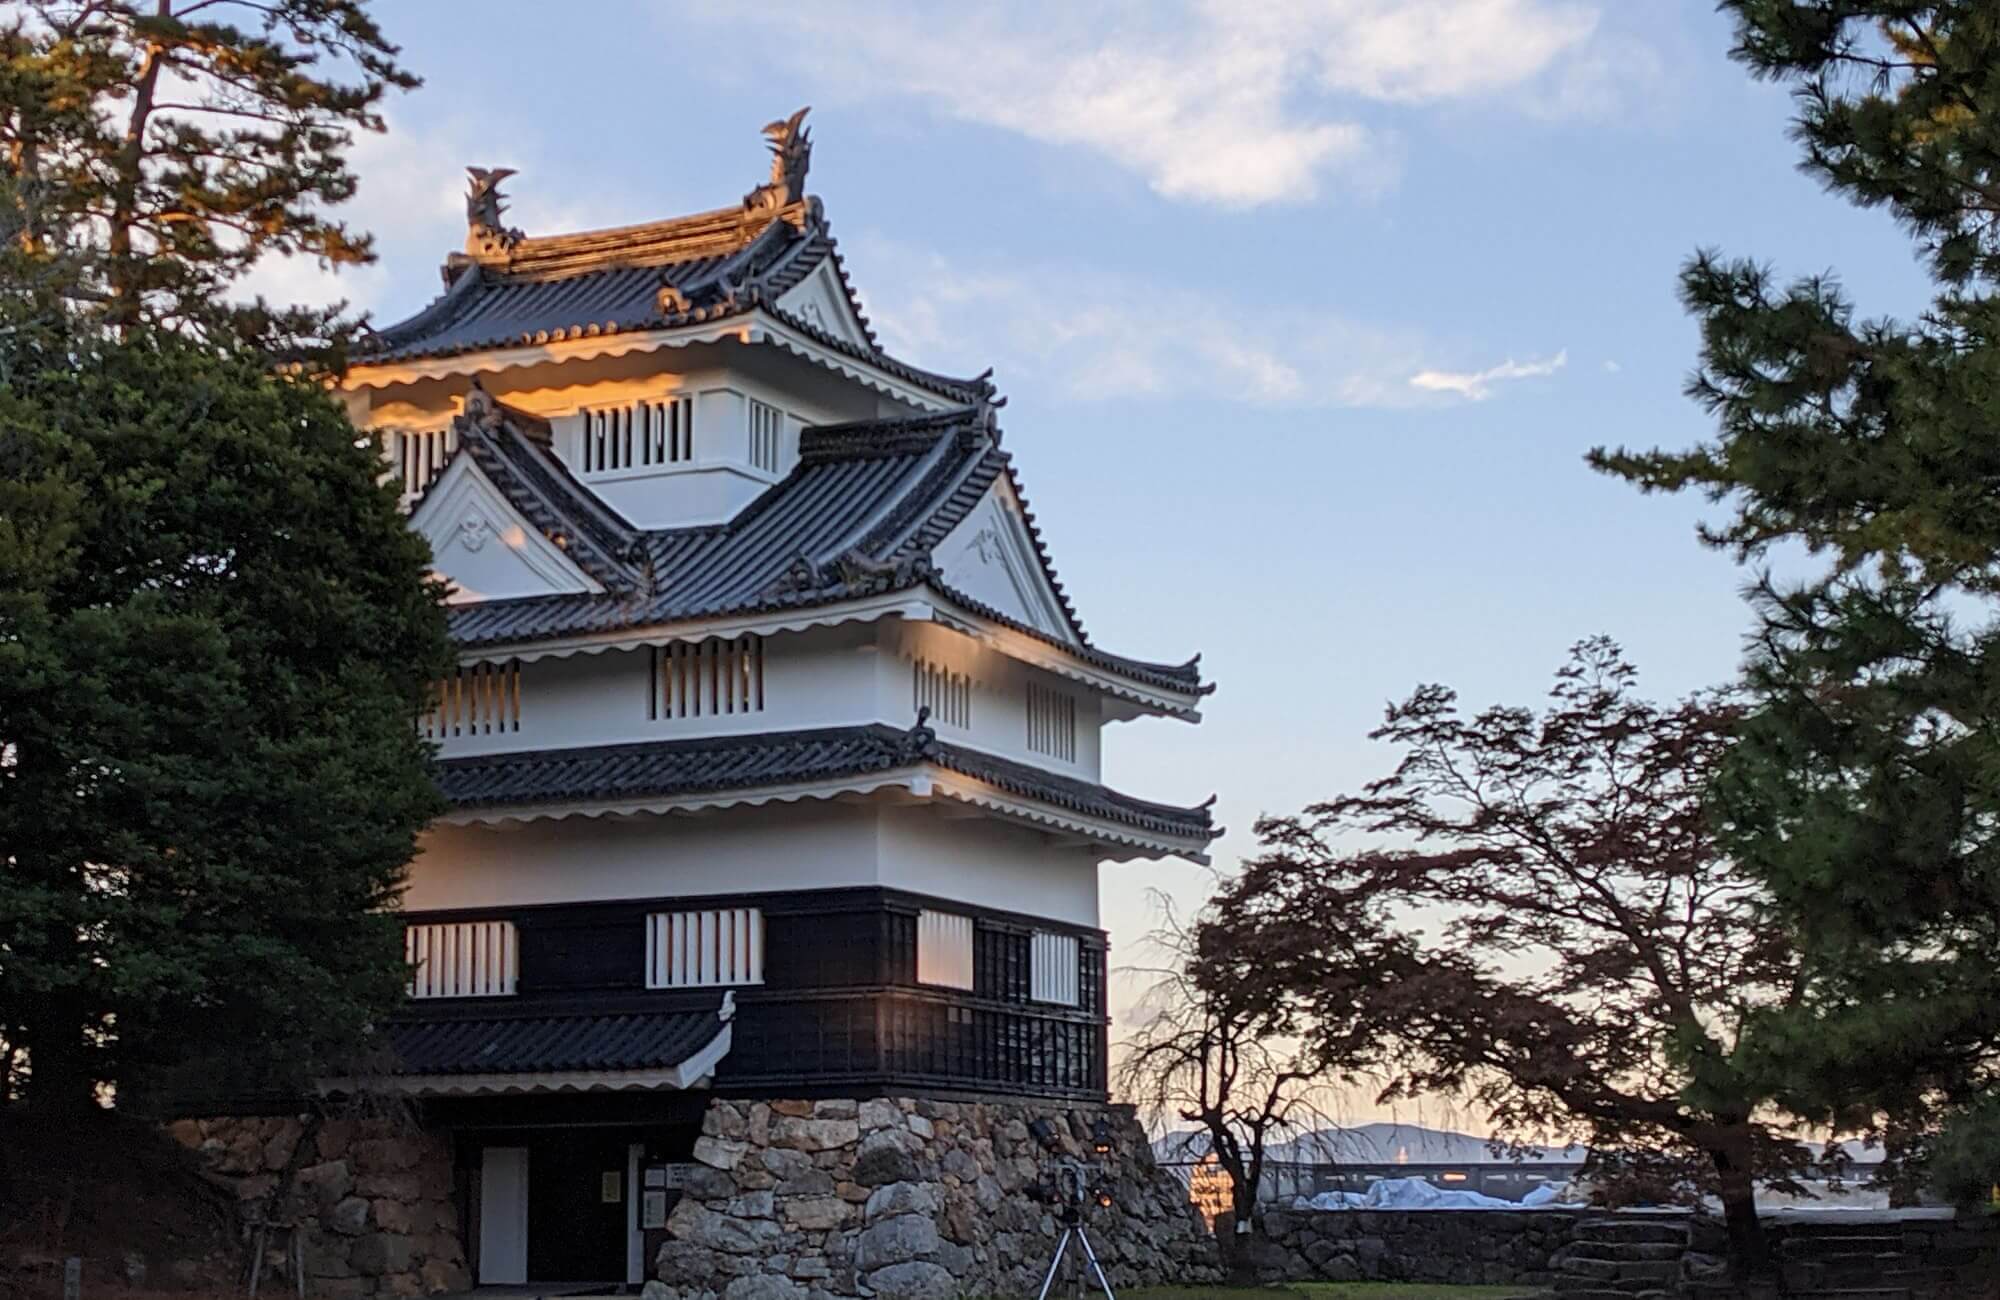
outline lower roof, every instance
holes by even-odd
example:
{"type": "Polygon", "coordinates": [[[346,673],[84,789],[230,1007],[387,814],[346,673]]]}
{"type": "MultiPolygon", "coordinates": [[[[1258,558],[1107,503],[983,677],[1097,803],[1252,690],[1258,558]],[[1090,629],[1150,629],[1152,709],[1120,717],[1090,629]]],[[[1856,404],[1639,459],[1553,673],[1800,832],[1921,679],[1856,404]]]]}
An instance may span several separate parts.
{"type": "Polygon", "coordinates": [[[1179,844],[1197,852],[1218,834],[1208,805],[1190,808],[1142,800],[1096,784],[939,740],[931,729],[921,725],[907,730],[879,724],[744,736],[726,736],[572,749],[530,751],[442,760],[437,777],[445,796],[458,808],[469,809],[634,800],[737,792],[878,773],[927,765],[963,776],[1032,803],[1179,844]]]}
{"type": "Polygon", "coordinates": [[[731,1045],[733,999],[727,991],[705,1006],[605,1014],[579,1011],[468,1012],[461,1002],[438,1011],[406,1013],[383,1028],[390,1061],[376,1087],[414,1095],[676,1089],[695,1087],[710,1076],[731,1045]]]}

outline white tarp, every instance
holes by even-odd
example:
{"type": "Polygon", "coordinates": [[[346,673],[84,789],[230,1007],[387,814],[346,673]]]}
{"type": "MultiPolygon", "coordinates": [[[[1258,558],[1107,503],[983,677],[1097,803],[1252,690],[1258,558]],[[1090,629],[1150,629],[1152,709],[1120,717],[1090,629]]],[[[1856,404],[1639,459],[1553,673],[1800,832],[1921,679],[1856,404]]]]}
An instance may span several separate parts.
{"type": "Polygon", "coordinates": [[[1559,1191],[1555,1185],[1544,1184],[1533,1189],[1518,1202],[1468,1190],[1439,1188],[1421,1178],[1380,1179],[1362,1193],[1334,1191],[1299,1199],[1295,1208],[1323,1210],[1359,1209],[1430,1210],[1503,1210],[1584,1208],[1558,1201],[1559,1191]]]}

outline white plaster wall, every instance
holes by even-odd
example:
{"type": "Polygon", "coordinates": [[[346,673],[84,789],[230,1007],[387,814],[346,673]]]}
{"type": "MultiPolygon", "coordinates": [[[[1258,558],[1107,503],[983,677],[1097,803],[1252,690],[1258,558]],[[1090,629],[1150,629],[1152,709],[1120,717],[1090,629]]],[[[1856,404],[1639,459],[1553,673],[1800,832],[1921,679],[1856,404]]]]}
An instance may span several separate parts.
{"type": "Polygon", "coordinates": [[[803,802],[723,810],[691,816],[644,816],[627,819],[573,818],[504,828],[437,826],[423,835],[403,899],[405,910],[508,907],[586,901],[879,885],[1087,926],[1097,925],[1097,864],[1087,848],[1058,847],[1050,837],[980,817],[955,818],[933,805],[890,806],[803,802]]]}
{"type": "Polygon", "coordinates": [[[1098,863],[1089,848],[1058,846],[1046,834],[981,817],[953,818],[932,807],[885,808],[880,815],[880,873],[884,886],[1093,927],[1098,925],[1098,863]]]}
{"type": "Polygon", "coordinates": [[[645,647],[535,660],[522,665],[521,729],[517,732],[444,738],[441,750],[444,757],[813,729],[887,721],[910,725],[909,709],[887,717],[878,706],[877,625],[855,624],[770,636],[764,642],[765,709],[761,712],[651,719],[647,716],[652,657],[645,647]]]}
{"type": "Polygon", "coordinates": [[[1091,781],[1100,780],[1101,699],[1094,691],[995,653],[968,636],[934,624],[885,620],[767,636],[764,649],[765,711],[649,720],[650,653],[644,648],[530,661],[523,665],[520,731],[442,739],[443,757],[629,743],[704,736],[742,735],[881,723],[907,729],[915,720],[914,663],[919,656],[974,678],[970,728],[961,728],[932,717],[939,737],[967,747],[1091,781]],[[1026,684],[1032,678],[1069,693],[1078,702],[1076,760],[1062,761],[1027,749],[1026,684]]]}
{"type": "Polygon", "coordinates": [[[874,819],[870,810],[823,803],[801,803],[723,810],[696,816],[649,816],[625,820],[581,817],[538,821],[507,828],[435,826],[422,836],[403,899],[405,910],[502,907],[611,899],[823,888],[875,884],[877,875],[874,819]]]}
{"type": "Polygon", "coordinates": [[[891,720],[907,726],[914,713],[914,663],[920,657],[974,678],[970,728],[962,728],[931,720],[940,737],[967,747],[1091,781],[1101,780],[1101,698],[1096,692],[1073,681],[1048,674],[990,650],[971,637],[938,624],[897,622],[884,628],[887,637],[880,661],[881,691],[891,720]],[[1027,748],[1026,686],[1031,679],[1068,693],[1077,703],[1077,743],[1074,761],[1065,762],[1027,748]]]}

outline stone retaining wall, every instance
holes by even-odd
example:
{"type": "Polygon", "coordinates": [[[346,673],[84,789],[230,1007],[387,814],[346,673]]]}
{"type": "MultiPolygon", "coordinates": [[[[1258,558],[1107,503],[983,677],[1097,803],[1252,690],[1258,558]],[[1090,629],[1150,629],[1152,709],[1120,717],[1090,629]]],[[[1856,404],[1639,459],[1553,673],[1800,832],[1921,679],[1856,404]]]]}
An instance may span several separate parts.
{"type": "Polygon", "coordinates": [[[698,1167],[673,1212],[654,1264],[660,1285],[648,1284],[649,1300],[795,1300],[872,1295],[887,1300],[943,1300],[956,1295],[1034,1294],[1060,1231],[1052,1208],[1028,1197],[1047,1163],[1027,1127],[1038,1116],[1058,1122],[1070,1153],[1081,1156],[1093,1120],[1108,1115],[1118,1136],[1108,1183],[1115,1206],[1090,1212],[1087,1227],[1114,1287],[1219,1281],[1221,1274],[1215,1243],[1178,1182],[1155,1167],[1146,1137],[1128,1109],[898,1099],[710,1103],[694,1154],[698,1167]]]}
{"type": "Polygon", "coordinates": [[[1368,1280],[1449,1284],[1548,1285],[1553,1279],[1552,1259],[1573,1239],[1583,1212],[1539,1210],[1509,1211],[1282,1210],[1265,1213],[1263,1241],[1246,1246],[1247,1262],[1261,1282],[1368,1280]]]}
{"type": "Polygon", "coordinates": [[[278,1224],[267,1235],[265,1276],[274,1295],[289,1292],[289,1225],[301,1226],[309,1293],[327,1300],[351,1300],[374,1295],[412,1297],[470,1287],[452,1194],[452,1155],[447,1141],[391,1119],[324,1119],[314,1116],[194,1119],[177,1121],[168,1130],[179,1142],[199,1153],[210,1176],[232,1188],[239,1201],[246,1247],[260,1222],[278,1224]]]}

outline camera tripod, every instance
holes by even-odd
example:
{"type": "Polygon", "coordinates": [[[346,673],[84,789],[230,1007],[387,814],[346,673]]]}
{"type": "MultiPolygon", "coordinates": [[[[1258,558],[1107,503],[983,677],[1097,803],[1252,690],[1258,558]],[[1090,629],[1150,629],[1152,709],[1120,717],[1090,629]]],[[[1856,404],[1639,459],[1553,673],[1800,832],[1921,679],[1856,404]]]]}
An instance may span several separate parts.
{"type": "Polygon", "coordinates": [[[1064,1263],[1074,1247],[1081,1255],[1076,1261],[1071,1293],[1075,1300],[1083,1300],[1086,1276],[1093,1274],[1105,1300],[1116,1300],[1115,1294],[1089,1239],[1083,1222],[1082,1209],[1087,1193],[1085,1171],[1073,1162],[1065,1161],[1059,1169],[1057,1190],[1062,1206],[1060,1219],[1063,1230],[1053,1253],[1037,1300],[1048,1300],[1064,1263]]]}

